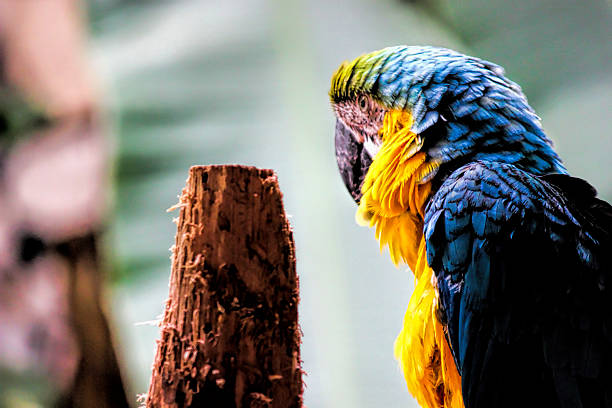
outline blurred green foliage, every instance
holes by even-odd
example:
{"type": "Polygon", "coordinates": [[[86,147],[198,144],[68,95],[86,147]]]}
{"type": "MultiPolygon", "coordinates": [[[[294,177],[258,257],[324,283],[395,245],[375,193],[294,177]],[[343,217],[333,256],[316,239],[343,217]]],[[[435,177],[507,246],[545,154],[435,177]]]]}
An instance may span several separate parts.
{"type": "Polygon", "coordinates": [[[16,92],[5,84],[0,85],[0,132],[2,136],[0,142],[0,149],[8,148],[12,143],[38,129],[48,125],[48,119],[41,110],[26,101],[16,92]]]}

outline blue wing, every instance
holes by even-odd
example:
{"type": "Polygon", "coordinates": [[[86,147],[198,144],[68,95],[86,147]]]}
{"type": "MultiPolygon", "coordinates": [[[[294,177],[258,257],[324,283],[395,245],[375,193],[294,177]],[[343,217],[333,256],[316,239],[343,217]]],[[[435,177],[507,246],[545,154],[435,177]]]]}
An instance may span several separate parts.
{"type": "Polygon", "coordinates": [[[533,176],[512,165],[480,161],[463,166],[446,179],[433,197],[426,211],[425,227],[428,261],[436,274],[441,319],[460,374],[466,408],[492,407],[612,407],[612,224],[612,206],[595,198],[596,192],[587,182],[565,175],[533,176]]]}

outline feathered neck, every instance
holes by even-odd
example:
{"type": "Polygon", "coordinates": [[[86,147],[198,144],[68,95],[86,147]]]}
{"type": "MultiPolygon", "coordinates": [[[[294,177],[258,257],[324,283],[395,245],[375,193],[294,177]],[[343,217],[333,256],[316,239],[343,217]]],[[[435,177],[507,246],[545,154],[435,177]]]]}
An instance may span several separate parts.
{"type": "Polygon", "coordinates": [[[362,196],[356,216],[358,223],[376,227],[376,236],[380,243],[381,250],[388,244],[392,261],[397,264],[403,261],[413,270],[416,262],[418,246],[422,236],[424,209],[431,190],[431,184],[427,178],[439,165],[436,161],[429,161],[426,154],[420,150],[423,145],[423,139],[411,131],[412,117],[408,112],[396,110],[386,112],[382,128],[379,133],[382,141],[381,147],[370,166],[362,187],[362,196]]]}

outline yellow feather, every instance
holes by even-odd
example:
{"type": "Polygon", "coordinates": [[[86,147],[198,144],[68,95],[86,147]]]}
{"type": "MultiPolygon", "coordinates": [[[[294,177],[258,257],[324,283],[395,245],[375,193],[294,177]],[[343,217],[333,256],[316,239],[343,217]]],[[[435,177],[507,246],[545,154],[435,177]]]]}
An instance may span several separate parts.
{"type": "Polygon", "coordinates": [[[461,381],[445,336],[443,327],[436,319],[437,298],[433,280],[433,272],[426,262],[425,240],[421,240],[415,273],[418,277],[414,292],[410,300],[404,320],[404,326],[395,342],[395,354],[404,373],[409,391],[413,394],[421,406],[427,408],[463,408],[463,402],[461,394],[461,381]]]}
{"type": "Polygon", "coordinates": [[[416,284],[405,315],[403,327],[395,343],[395,354],[402,368],[409,390],[424,408],[464,408],[461,393],[461,380],[445,336],[443,327],[435,317],[438,302],[433,271],[427,264],[425,242],[423,235],[424,206],[431,192],[431,183],[423,180],[438,170],[439,162],[428,161],[425,153],[419,151],[423,144],[422,138],[411,131],[413,120],[408,112],[394,110],[386,113],[380,133],[382,144],[369,169],[362,187],[362,197],[356,216],[358,223],[375,227],[375,234],[380,243],[381,251],[388,245],[391,259],[396,265],[404,261],[414,273],[416,284]]]}

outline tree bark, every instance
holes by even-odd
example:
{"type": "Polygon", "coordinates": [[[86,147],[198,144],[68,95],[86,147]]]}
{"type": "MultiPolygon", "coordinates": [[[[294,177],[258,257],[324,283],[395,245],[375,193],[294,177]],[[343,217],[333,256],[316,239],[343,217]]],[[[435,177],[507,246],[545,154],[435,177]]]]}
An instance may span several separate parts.
{"type": "Polygon", "coordinates": [[[299,297],[292,232],[285,215],[277,179],[273,171],[241,166],[197,166],[191,168],[187,184],[177,206],[181,207],[173,256],[169,295],[161,329],[146,406],[169,408],[198,407],[267,407],[290,408],[302,406],[302,374],[299,348],[300,340],[297,309],[299,297]]]}

